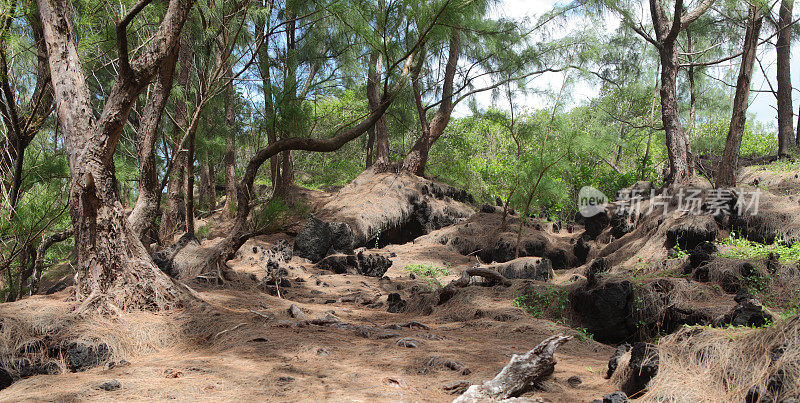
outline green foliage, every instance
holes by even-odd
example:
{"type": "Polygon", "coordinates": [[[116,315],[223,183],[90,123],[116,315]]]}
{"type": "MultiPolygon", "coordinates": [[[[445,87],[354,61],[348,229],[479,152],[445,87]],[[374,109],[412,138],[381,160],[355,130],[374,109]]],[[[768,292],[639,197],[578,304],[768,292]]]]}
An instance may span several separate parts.
{"type": "MultiPolygon", "coordinates": [[[[693,133],[692,148],[699,155],[722,155],[728,132],[730,118],[725,116],[718,116],[697,126],[693,133]]],[[[773,127],[766,127],[763,123],[749,119],[746,124],[740,151],[740,156],[762,156],[775,155],[777,151],[777,134],[773,127]]]]}
{"type": "MultiPolygon", "coordinates": [[[[253,210],[253,226],[257,232],[270,233],[276,232],[284,228],[287,224],[285,220],[293,210],[281,197],[273,197],[268,201],[260,205],[253,210]]],[[[302,212],[302,207],[298,209],[302,212]]]]}
{"type": "MultiPolygon", "coordinates": [[[[587,328],[583,327],[578,327],[574,330],[576,330],[579,341],[594,340],[594,335],[590,332],[589,332],[587,328]]],[[[590,368],[592,367],[587,367],[587,369],[591,372],[595,372],[590,368]]]]}
{"type": "Polygon", "coordinates": [[[766,245],[751,241],[742,237],[738,237],[732,232],[731,236],[718,243],[720,247],[727,247],[717,253],[720,256],[733,259],[760,260],[767,259],[771,253],[777,254],[781,263],[786,264],[790,264],[800,260],[800,243],[796,242],[790,245],[784,242],[779,240],[770,245],[766,245]]]}
{"type": "Polygon", "coordinates": [[[533,286],[520,293],[513,301],[513,305],[522,309],[527,313],[537,318],[549,318],[553,319],[564,320],[569,306],[568,290],[562,287],[555,285],[550,284],[533,286]]]}

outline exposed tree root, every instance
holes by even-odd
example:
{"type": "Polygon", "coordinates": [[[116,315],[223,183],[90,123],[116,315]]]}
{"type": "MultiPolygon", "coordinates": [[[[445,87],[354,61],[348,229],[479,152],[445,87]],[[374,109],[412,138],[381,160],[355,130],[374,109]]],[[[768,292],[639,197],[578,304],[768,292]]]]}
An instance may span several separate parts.
{"type": "Polygon", "coordinates": [[[446,286],[442,288],[439,292],[438,304],[441,304],[449,300],[457,293],[458,289],[466,287],[470,284],[471,278],[473,276],[483,277],[491,280],[504,286],[509,286],[512,284],[510,280],[505,277],[494,270],[486,268],[481,268],[477,267],[467,269],[462,272],[461,277],[451,282],[446,286]]]}
{"type": "Polygon", "coordinates": [[[466,392],[453,401],[455,403],[479,402],[488,401],[502,401],[519,395],[530,389],[534,384],[552,373],[556,362],[553,355],[557,347],[571,339],[571,337],[560,334],[546,339],[533,349],[524,355],[513,355],[510,361],[495,378],[480,385],[471,385],[466,392]]]}

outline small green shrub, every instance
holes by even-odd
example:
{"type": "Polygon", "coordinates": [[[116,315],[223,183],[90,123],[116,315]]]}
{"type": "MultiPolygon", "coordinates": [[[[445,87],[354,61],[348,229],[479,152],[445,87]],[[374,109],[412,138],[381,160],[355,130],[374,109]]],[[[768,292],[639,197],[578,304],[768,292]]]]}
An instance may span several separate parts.
{"type": "Polygon", "coordinates": [[[547,317],[559,319],[564,319],[567,310],[569,305],[568,291],[564,288],[554,285],[533,286],[517,296],[511,304],[522,309],[527,313],[537,318],[542,318],[547,317]]]}

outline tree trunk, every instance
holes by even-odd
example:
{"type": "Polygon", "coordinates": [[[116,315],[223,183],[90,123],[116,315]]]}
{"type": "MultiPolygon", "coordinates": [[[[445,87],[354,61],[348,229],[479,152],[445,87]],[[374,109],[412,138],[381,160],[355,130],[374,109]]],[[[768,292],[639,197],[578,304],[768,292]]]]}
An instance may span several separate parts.
{"type": "Polygon", "coordinates": [[[661,65],[661,87],[660,91],[662,108],[662,120],[665,131],[670,170],[670,177],[673,182],[679,183],[684,182],[693,175],[694,171],[690,147],[684,131],[680,122],[680,115],[676,89],[678,68],[678,60],[674,41],[669,43],[663,43],[659,53],[661,65]]]}
{"type": "Polygon", "coordinates": [[[712,6],[715,0],[703,0],[698,7],[690,11],[684,9],[684,0],[676,0],[673,6],[672,21],[664,10],[664,2],[660,0],[649,0],[649,6],[655,34],[655,39],[636,26],[632,27],[637,33],[655,46],[659,53],[659,59],[661,67],[661,86],[660,90],[662,109],[662,120],[666,136],[666,144],[668,153],[670,172],[668,179],[674,183],[681,183],[687,181],[694,173],[694,162],[687,133],[683,130],[680,120],[680,113],[677,98],[677,77],[679,65],[677,54],[676,43],[679,33],[695,21],[712,6]]]}
{"type": "MultiPolygon", "coordinates": [[[[232,80],[228,80],[225,89],[225,114],[226,136],[226,150],[223,158],[225,179],[226,197],[224,211],[231,216],[233,216],[232,210],[234,209],[237,203],[236,196],[236,171],[235,167],[236,161],[236,134],[234,130],[234,125],[236,116],[234,107],[236,93],[234,89],[232,80]]],[[[232,69],[228,60],[219,60],[227,65],[227,77],[233,77],[232,69]]]]}
{"type": "Polygon", "coordinates": [[[225,211],[231,215],[237,203],[236,188],[236,176],[235,163],[236,155],[235,136],[233,133],[229,133],[226,139],[226,151],[224,157],[225,181],[226,194],[225,211]]]}
{"type": "Polygon", "coordinates": [[[184,293],[156,266],[144,246],[128,224],[120,199],[113,158],[114,151],[133,103],[157,73],[164,60],[175,45],[192,4],[190,0],[171,0],[158,29],[138,58],[132,61],[128,60],[126,30],[127,18],[117,25],[120,72],[106,100],[104,108],[99,118],[95,120],[88,87],[76,46],[76,39],[71,18],[73,14],[66,0],[38,0],[48,54],[57,111],[64,136],[70,171],[70,210],[74,231],[77,261],[75,290],[77,299],[83,302],[79,310],[97,303],[111,311],[138,309],[162,309],[182,305],[184,293]]]}
{"type": "MultiPolygon", "coordinates": [[[[386,118],[383,114],[369,133],[369,139],[367,147],[367,167],[375,165],[377,170],[384,170],[390,164],[389,145],[386,118]]],[[[370,109],[374,110],[378,108],[382,98],[380,86],[383,67],[383,59],[381,53],[377,50],[373,50],[370,56],[370,60],[368,69],[367,90],[367,96],[370,109]]],[[[382,13],[385,8],[385,0],[379,0],[379,11],[382,13]]],[[[380,23],[380,17],[378,19],[380,23]]]]}
{"type": "Polygon", "coordinates": [[[143,118],[136,134],[136,143],[140,175],[138,199],[128,219],[132,232],[148,247],[151,240],[145,238],[154,223],[158,210],[160,188],[157,173],[155,154],[155,146],[158,135],[158,130],[163,113],[173,85],[173,77],[179,46],[175,46],[159,70],[158,78],[153,89],[152,95],[143,112],[143,118]]]}
{"type": "Polygon", "coordinates": [[[744,48],[734,99],[732,117],[725,147],[716,178],[717,188],[734,187],[736,183],[735,177],[742,138],[745,127],[752,73],[756,56],[759,35],[762,23],[762,12],[760,6],[750,6],[748,25],[745,37],[744,48]]]}
{"type": "Polygon", "coordinates": [[[778,130],[778,157],[788,156],[791,148],[795,148],[793,123],[792,88],[790,67],[791,69],[791,29],[793,0],[783,0],[780,7],[778,28],[779,30],[776,44],[777,62],[777,82],[778,130]]]}
{"type": "Polygon", "coordinates": [[[215,175],[213,164],[210,157],[206,151],[201,167],[200,180],[201,182],[199,187],[200,193],[199,197],[200,203],[203,207],[208,209],[209,213],[215,210],[216,206],[216,200],[215,183],[214,179],[215,175]]]}
{"type": "Polygon", "coordinates": [[[195,153],[195,143],[196,131],[189,129],[190,131],[187,141],[186,159],[184,189],[185,199],[184,203],[185,207],[185,232],[194,236],[195,231],[194,222],[195,217],[194,204],[194,185],[195,177],[194,173],[195,153]]]}
{"type": "MultiPolygon", "coordinates": [[[[187,112],[185,103],[181,100],[176,100],[172,139],[172,155],[176,156],[173,163],[167,189],[167,204],[165,209],[162,213],[162,217],[160,229],[160,238],[170,245],[178,229],[178,223],[184,220],[185,213],[184,190],[186,155],[185,145],[181,145],[181,139],[183,135],[183,129],[186,125],[187,119],[187,112]]],[[[181,38],[179,54],[180,72],[178,79],[178,85],[182,87],[185,94],[189,86],[189,80],[191,68],[191,61],[193,54],[191,40],[188,32],[181,38]]]]}
{"type": "Polygon", "coordinates": [[[438,109],[430,123],[426,122],[425,113],[421,101],[421,96],[417,78],[413,79],[415,98],[422,128],[421,134],[404,159],[402,170],[423,177],[426,166],[430,149],[435,142],[443,133],[449,122],[453,108],[453,99],[454,82],[460,51],[460,31],[454,27],[451,32],[448,57],[442,89],[442,99],[438,109]]]}

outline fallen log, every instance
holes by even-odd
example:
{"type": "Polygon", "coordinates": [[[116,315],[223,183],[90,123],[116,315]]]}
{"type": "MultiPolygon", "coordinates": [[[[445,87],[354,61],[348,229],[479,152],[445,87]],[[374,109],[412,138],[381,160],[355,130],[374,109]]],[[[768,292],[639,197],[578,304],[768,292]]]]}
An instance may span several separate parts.
{"type": "Polygon", "coordinates": [[[472,385],[462,395],[455,399],[453,403],[468,403],[488,401],[502,401],[519,395],[530,389],[536,383],[553,373],[556,362],[553,355],[557,347],[571,339],[571,336],[559,334],[543,341],[533,349],[522,355],[513,355],[510,361],[498,374],[494,379],[487,381],[480,385],[472,385]]]}

